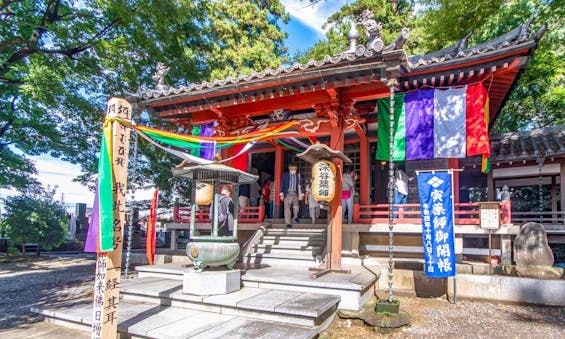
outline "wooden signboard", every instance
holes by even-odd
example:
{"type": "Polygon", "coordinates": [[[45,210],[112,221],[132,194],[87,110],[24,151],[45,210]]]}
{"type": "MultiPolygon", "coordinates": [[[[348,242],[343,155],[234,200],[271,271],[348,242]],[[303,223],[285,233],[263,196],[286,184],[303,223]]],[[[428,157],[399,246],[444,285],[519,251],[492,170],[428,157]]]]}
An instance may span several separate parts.
{"type": "MultiPolygon", "coordinates": [[[[97,254],[95,278],[92,327],[91,338],[103,339],[117,338],[118,312],[123,240],[123,231],[125,223],[125,214],[127,173],[130,138],[130,128],[114,120],[112,124],[112,158],[113,180],[113,198],[114,202],[113,219],[113,235],[114,251],[97,254]]],[[[106,119],[116,117],[129,121],[131,117],[131,106],[125,99],[111,98],[107,104],[106,119]]]]}
{"type": "Polygon", "coordinates": [[[480,225],[482,229],[500,229],[500,206],[499,202],[480,202],[480,225]]]}

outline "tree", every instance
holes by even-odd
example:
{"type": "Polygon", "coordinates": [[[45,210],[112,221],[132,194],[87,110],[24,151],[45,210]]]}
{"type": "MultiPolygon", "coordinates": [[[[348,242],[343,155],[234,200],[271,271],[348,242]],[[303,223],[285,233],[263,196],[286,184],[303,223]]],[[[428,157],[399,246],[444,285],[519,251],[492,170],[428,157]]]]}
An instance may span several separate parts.
{"type": "Polygon", "coordinates": [[[428,51],[448,46],[464,36],[471,31],[475,32],[471,39],[471,45],[495,38],[534,18],[531,28],[535,31],[543,25],[547,25],[547,32],[541,41],[531,62],[517,84],[499,115],[494,127],[493,133],[501,133],[540,127],[565,124],[565,48],[565,29],[562,22],[565,15],[565,7],[562,0],[509,0],[505,1],[497,0],[450,1],[446,0],[426,1],[420,19],[427,30],[423,45],[428,51]]]}
{"type": "MultiPolygon", "coordinates": [[[[109,95],[122,96],[143,86],[153,86],[151,79],[155,64],[160,61],[172,66],[168,76],[172,85],[206,80],[268,67],[276,67],[284,61],[283,38],[278,22],[289,19],[279,0],[230,0],[224,1],[206,0],[184,1],[176,0],[150,1],[52,0],[34,1],[0,0],[0,187],[22,189],[34,182],[30,176],[36,171],[26,156],[48,153],[67,161],[81,164],[87,174],[80,179],[92,183],[95,172],[105,103],[109,95]]],[[[153,176],[163,170],[163,164],[152,165],[156,159],[165,157],[161,152],[145,154],[148,160],[147,169],[140,174],[149,173],[153,176]]],[[[159,121],[151,121],[158,126],[171,126],[159,121]]],[[[170,176],[170,160],[166,160],[166,169],[170,176]]]]}
{"type": "Polygon", "coordinates": [[[4,219],[1,223],[2,232],[8,236],[10,243],[20,245],[24,256],[25,254],[25,243],[38,243],[38,247],[37,254],[40,247],[49,250],[62,244],[65,240],[69,218],[63,205],[53,200],[55,190],[44,190],[37,186],[35,191],[19,196],[8,197],[5,201],[6,214],[4,219]]]}
{"type": "MultiPolygon", "coordinates": [[[[346,36],[350,28],[349,21],[354,20],[366,9],[371,10],[375,15],[375,21],[382,23],[382,38],[385,44],[391,43],[397,36],[402,28],[406,27],[410,29],[410,38],[405,47],[408,51],[414,52],[418,52],[418,38],[420,30],[416,24],[415,26],[413,1],[405,0],[397,0],[393,1],[381,0],[358,0],[344,6],[337,12],[330,16],[324,26],[331,26],[325,38],[314,45],[310,50],[298,54],[297,59],[303,62],[312,59],[320,60],[327,55],[335,55],[348,49],[348,42],[346,36]]],[[[366,44],[366,39],[363,27],[358,25],[358,29],[360,33],[359,44],[366,44]]]]}

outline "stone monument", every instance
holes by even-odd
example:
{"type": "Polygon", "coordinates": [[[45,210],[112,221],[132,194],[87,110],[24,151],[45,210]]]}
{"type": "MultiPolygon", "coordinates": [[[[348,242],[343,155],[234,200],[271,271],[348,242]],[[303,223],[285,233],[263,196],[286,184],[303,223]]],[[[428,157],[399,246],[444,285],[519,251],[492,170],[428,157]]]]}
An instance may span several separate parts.
{"type": "Polygon", "coordinates": [[[510,274],[525,277],[543,279],[560,279],[563,275],[563,268],[551,267],[554,263],[554,257],[551,249],[548,244],[547,234],[542,224],[530,222],[522,226],[514,242],[514,259],[516,266],[510,268],[510,274]]]}

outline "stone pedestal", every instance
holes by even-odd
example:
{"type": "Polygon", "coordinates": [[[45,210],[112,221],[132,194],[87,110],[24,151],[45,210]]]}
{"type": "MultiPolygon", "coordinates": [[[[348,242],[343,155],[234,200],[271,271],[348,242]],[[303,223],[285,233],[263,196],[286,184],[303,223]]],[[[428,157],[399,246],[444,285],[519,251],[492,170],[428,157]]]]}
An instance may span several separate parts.
{"type": "Polygon", "coordinates": [[[183,273],[183,293],[203,296],[206,295],[216,295],[227,294],[241,289],[241,270],[206,270],[202,272],[197,272],[193,270],[188,270],[183,273]]]}

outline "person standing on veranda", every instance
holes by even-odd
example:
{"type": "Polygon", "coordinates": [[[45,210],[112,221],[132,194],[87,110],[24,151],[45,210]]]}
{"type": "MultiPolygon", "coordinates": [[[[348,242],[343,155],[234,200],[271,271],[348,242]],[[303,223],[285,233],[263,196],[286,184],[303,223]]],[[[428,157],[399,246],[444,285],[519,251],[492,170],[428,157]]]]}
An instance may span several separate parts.
{"type": "MultiPolygon", "coordinates": [[[[234,216],[234,205],[231,196],[231,189],[225,185],[221,190],[218,200],[218,236],[231,236],[233,231],[234,221],[233,214],[234,216]]],[[[210,219],[213,220],[214,207],[212,202],[210,206],[210,219]]]]}
{"type": "Polygon", "coordinates": [[[268,178],[263,185],[261,194],[265,209],[265,213],[268,218],[272,218],[271,205],[271,180],[272,179],[268,178]]]}
{"type": "Polygon", "coordinates": [[[305,191],[306,193],[305,199],[308,203],[309,208],[309,212],[312,222],[312,224],[315,224],[320,214],[320,207],[318,201],[316,201],[312,193],[312,184],[313,178],[308,184],[305,191]]]}
{"type": "Polygon", "coordinates": [[[293,223],[299,223],[298,212],[299,214],[299,201],[303,199],[303,191],[301,183],[301,178],[299,173],[297,173],[297,165],[294,163],[289,163],[289,171],[284,173],[282,177],[280,196],[279,195],[280,200],[284,202],[284,215],[286,226],[287,228],[291,228],[293,223]]]}
{"type": "Polygon", "coordinates": [[[347,223],[350,224],[352,223],[353,213],[353,203],[355,192],[355,184],[356,176],[352,168],[348,166],[345,169],[342,180],[342,220],[345,221],[345,217],[347,212],[347,223]]]}

